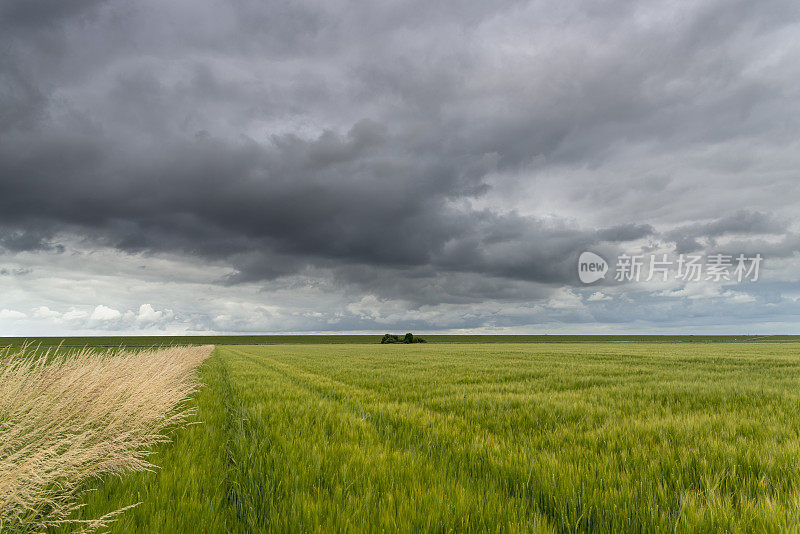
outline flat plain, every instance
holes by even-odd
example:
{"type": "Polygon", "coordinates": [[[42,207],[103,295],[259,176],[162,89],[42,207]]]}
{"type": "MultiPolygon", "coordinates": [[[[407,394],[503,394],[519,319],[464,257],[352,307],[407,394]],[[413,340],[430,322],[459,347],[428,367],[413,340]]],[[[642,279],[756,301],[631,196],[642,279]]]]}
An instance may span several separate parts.
{"type": "Polygon", "coordinates": [[[106,480],[86,500],[83,516],[95,517],[134,502],[142,502],[114,523],[112,532],[192,532],[201,524],[206,532],[390,531],[407,532],[529,531],[550,532],[644,532],[787,531],[800,525],[800,345],[793,343],[536,343],[430,344],[420,345],[316,344],[312,345],[220,346],[199,371],[205,385],[193,399],[200,423],[178,430],[172,444],[160,446],[152,459],[159,471],[106,480]]]}
{"type": "MultiPolygon", "coordinates": [[[[381,336],[356,334],[321,334],[317,335],[227,335],[173,336],[103,336],[81,337],[0,337],[0,347],[29,345],[47,347],[81,348],[85,347],[128,348],[142,347],[149,348],[176,345],[243,345],[308,344],[374,344],[381,336]]],[[[786,335],[759,336],[755,335],[477,335],[467,334],[445,335],[427,335],[423,338],[434,343],[595,343],[599,342],[624,343],[680,343],[781,342],[800,342],[800,336],[786,335]]]]}

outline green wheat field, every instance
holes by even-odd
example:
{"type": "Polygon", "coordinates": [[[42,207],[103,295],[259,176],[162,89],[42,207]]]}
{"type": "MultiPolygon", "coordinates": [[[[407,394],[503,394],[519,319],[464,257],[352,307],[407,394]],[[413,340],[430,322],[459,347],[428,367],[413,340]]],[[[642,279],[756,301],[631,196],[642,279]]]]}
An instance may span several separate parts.
{"type": "Polygon", "coordinates": [[[199,370],[204,385],[193,398],[199,423],[175,431],[173,443],[163,444],[151,458],[159,470],[99,481],[85,500],[82,517],[96,517],[138,501],[111,526],[111,532],[759,532],[797,531],[800,524],[800,343],[785,342],[672,342],[667,338],[646,342],[473,343],[430,343],[422,345],[379,345],[374,335],[372,343],[241,345],[220,345],[199,370]]]}

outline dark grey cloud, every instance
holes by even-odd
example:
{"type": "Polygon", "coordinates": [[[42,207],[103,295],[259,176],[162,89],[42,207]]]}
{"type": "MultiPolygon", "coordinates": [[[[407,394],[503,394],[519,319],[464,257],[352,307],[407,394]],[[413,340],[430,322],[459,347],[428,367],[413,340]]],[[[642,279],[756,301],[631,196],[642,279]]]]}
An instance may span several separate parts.
{"type": "Polygon", "coordinates": [[[353,299],[366,294],[403,301],[408,308],[546,299],[557,287],[575,285],[574,263],[582,250],[616,251],[668,242],[678,253],[740,245],[750,251],[760,245],[787,259],[797,250],[795,206],[799,198],[794,142],[800,133],[795,38],[800,9],[796,1],[708,1],[687,5],[617,2],[396,2],[391,4],[188,1],[123,4],[99,1],[8,0],[0,8],[0,244],[6,255],[63,253],[71,241],[89,249],[114,249],[134,257],[176,255],[187,261],[230,268],[213,282],[222,288],[316,277],[353,299]]]}
{"type": "MultiPolygon", "coordinates": [[[[676,243],[676,252],[685,253],[703,250],[705,246],[717,247],[717,238],[734,234],[755,235],[771,234],[776,235],[785,235],[789,232],[788,221],[782,221],[768,213],[746,210],[742,209],[709,222],[699,222],[681,226],[665,234],[665,238],[676,243]],[[699,242],[701,238],[707,240],[708,244],[704,245],[699,242]]],[[[749,250],[753,247],[745,247],[749,250]]]]}
{"type": "Polygon", "coordinates": [[[0,18],[6,31],[13,30],[27,30],[36,29],[53,25],[74,17],[83,16],[91,13],[91,9],[103,1],[96,0],[7,0],[0,8],[0,18]]]}

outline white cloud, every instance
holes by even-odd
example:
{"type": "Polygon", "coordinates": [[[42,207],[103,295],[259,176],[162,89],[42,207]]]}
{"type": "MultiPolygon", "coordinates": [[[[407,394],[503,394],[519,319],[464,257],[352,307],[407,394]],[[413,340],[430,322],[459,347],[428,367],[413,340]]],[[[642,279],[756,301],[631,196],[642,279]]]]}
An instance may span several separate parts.
{"type": "Polygon", "coordinates": [[[26,318],[27,316],[26,314],[15,310],[6,309],[2,309],[0,312],[0,319],[9,319],[13,320],[26,318]]]}
{"type": "Polygon", "coordinates": [[[709,283],[698,283],[694,284],[687,284],[682,288],[671,290],[664,290],[654,293],[655,296],[674,298],[679,298],[693,300],[718,299],[725,299],[731,302],[738,303],[744,303],[755,302],[757,299],[752,295],[728,289],[723,290],[721,286],[709,283]]]}
{"type": "Polygon", "coordinates": [[[136,320],[138,323],[145,324],[156,323],[160,321],[164,314],[162,311],[157,311],[149,304],[142,304],[139,309],[138,315],[136,316],[136,320]]]}
{"type": "Polygon", "coordinates": [[[34,309],[32,316],[37,319],[55,319],[60,318],[62,314],[56,311],[52,310],[46,306],[41,306],[34,309]]]}
{"type": "Polygon", "coordinates": [[[732,302],[739,303],[749,303],[754,302],[757,300],[754,296],[744,293],[737,292],[728,290],[720,295],[728,299],[732,302]]]}
{"type": "Polygon", "coordinates": [[[387,306],[374,295],[365,295],[357,302],[349,303],[346,307],[347,311],[362,319],[381,319],[381,310],[387,306]]]}
{"type": "Polygon", "coordinates": [[[583,307],[583,303],[580,296],[571,289],[562,287],[556,290],[551,298],[547,301],[546,306],[550,308],[559,309],[578,309],[583,307]]]}
{"type": "Polygon", "coordinates": [[[61,318],[64,322],[71,323],[75,323],[80,322],[88,316],[87,312],[79,310],[72,308],[68,312],[64,313],[61,318]]]}
{"type": "Polygon", "coordinates": [[[588,302],[609,301],[614,299],[611,297],[599,291],[598,291],[591,294],[587,299],[588,302]]]}
{"type": "Polygon", "coordinates": [[[175,317],[172,310],[168,309],[162,310],[155,310],[151,304],[147,303],[140,305],[138,313],[135,317],[135,322],[140,326],[152,326],[161,324],[175,317]]]}
{"type": "Polygon", "coordinates": [[[118,310],[102,305],[97,305],[89,318],[89,323],[105,323],[118,320],[123,315],[118,310]]]}

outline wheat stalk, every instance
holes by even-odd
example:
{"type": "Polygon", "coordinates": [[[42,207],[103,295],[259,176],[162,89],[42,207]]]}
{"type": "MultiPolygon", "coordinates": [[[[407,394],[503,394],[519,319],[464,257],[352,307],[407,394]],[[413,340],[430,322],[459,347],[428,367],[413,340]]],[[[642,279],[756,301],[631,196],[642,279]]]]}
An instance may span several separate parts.
{"type": "MultiPolygon", "coordinates": [[[[199,385],[194,371],[211,353],[213,346],[163,348],[134,352],[121,349],[103,352],[86,349],[70,354],[55,351],[42,354],[28,348],[0,350],[0,530],[30,532],[69,522],[69,515],[80,507],[78,503],[89,479],[153,469],[147,458],[154,445],[168,440],[164,431],[187,422],[193,411],[184,403],[199,385]]],[[[82,522],[85,531],[104,526],[119,514],[114,512],[101,518],[82,522]]]]}

